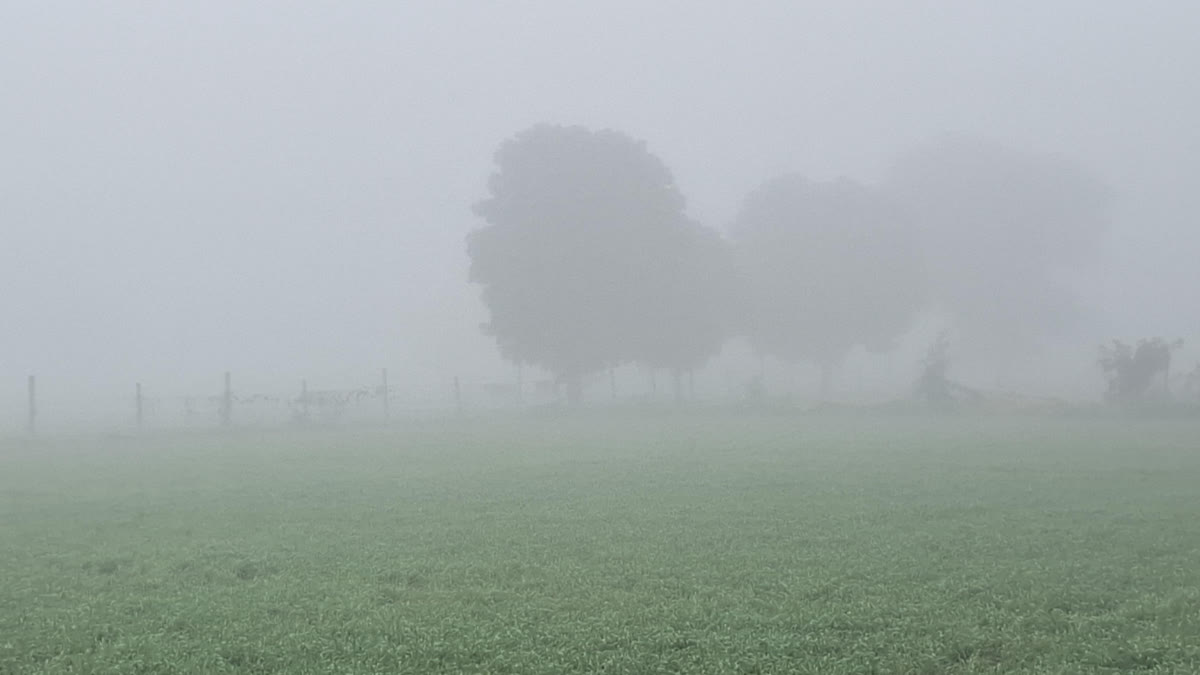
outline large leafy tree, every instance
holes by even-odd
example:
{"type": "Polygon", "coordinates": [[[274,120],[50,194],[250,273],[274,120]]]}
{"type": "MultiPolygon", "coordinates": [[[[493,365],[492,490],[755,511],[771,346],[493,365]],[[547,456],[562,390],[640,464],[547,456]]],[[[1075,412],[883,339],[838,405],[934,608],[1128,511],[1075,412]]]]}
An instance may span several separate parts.
{"type": "Polygon", "coordinates": [[[578,401],[584,375],[633,359],[649,358],[662,325],[664,305],[677,297],[664,287],[683,278],[670,271],[670,265],[688,245],[698,228],[683,216],[684,200],[665,164],[646,149],[645,144],[613,130],[592,131],[579,126],[540,125],[527,129],[501,145],[495,156],[497,169],[489,181],[489,196],[475,205],[475,212],[488,223],[469,235],[470,280],[483,286],[482,297],[491,315],[483,330],[494,337],[503,356],[511,361],[542,366],[566,381],[569,400],[578,401]]]}
{"type": "Polygon", "coordinates": [[[934,302],[951,318],[961,346],[973,351],[1014,355],[1032,348],[1048,336],[1067,329],[1082,311],[1064,277],[1096,256],[1109,220],[1111,193],[1103,183],[1074,162],[1058,156],[1015,151],[987,143],[963,139],[948,139],[916,149],[900,157],[891,168],[887,187],[906,207],[922,231],[934,302]]]}
{"type": "Polygon", "coordinates": [[[808,360],[822,367],[822,396],[828,396],[833,370],[856,345],[879,351],[889,348],[909,327],[923,300],[923,270],[917,242],[902,212],[881,191],[848,179],[818,184],[792,173],[769,181],[746,198],[735,223],[734,235],[748,299],[748,334],[758,352],[790,361],[808,360]]]}
{"type": "Polygon", "coordinates": [[[692,222],[685,222],[673,232],[674,241],[664,250],[664,255],[655,266],[654,281],[647,286],[639,302],[640,317],[636,324],[642,326],[629,354],[632,359],[652,368],[666,369],[673,376],[676,399],[682,400],[682,375],[699,367],[720,350],[726,339],[735,329],[740,309],[736,269],[732,247],[718,232],[692,222]]]}

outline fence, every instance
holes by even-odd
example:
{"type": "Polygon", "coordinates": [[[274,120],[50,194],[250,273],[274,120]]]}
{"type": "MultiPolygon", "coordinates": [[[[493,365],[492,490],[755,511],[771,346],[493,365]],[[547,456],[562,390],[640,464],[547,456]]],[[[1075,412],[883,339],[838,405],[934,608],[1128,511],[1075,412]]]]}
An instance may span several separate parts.
{"type": "Polygon", "coordinates": [[[454,415],[553,404],[561,400],[561,392],[549,378],[521,380],[518,375],[510,379],[455,376],[445,378],[441,385],[399,387],[389,379],[388,369],[382,369],[376,382],[348,388],[328,388],[303,378],[291,390],[239,389],[236,373],[227,372],[212,378],[216,386],[209,392],[192,394],[158,393],[150,382],[131,382],[127,392],[106,396],[82,396],[68,393],[69,385],[53,378],[41,379],[31,374],[27,379],[22,423],[6,429],[0,426],[0,435],[20,429],[31,436],[46,431],[101,430],[236,428],[299,425],[358,424],[385,424],[392,420],[454,415]]]}
{"type": "Polygon", "coordinates": [[[191,395],[158,395],[143,382],[132,382],[128,394],[102,398],[77,396],[57,391],[53,381],[46,386],[34,375],[28,375],[24,429],[27,434],[36,435],[39,431],[81,428],[187,428],[273,426],[291,424],[325,424],[345,422],[386,422],[394,415],[441,414],[462,408],[460,392],[455,406],[455,391],[461,385],[447,386],[443,396],[412,396],[410,392],[399,392],[389,383],[388,372],[384,368],[377,383],[346,389],[311,387],[307,379],[302,379],[294,391],[244,391],[237,388],[233,372],[224,372],[214,392],[191,395]]]}
{"type": "MultiPolygon", "coordinates": [[[[160,393],[151,382],[131,381],[126,391],[107,396],[80,397],[67,394],[68,383],[28,375],[23,427],[26,433],[78,429],[128,430],[141,429],[183,429],[264,427],[313,424],[380,424],[399,419],[518,409],[561,404],[566,392],[559,382],[542,373],[517,370],[507,377],[449,376],[437,384],[397,386],[384,367],[374,382],[346,388],[327,388],[310,379],[301,379],[291,388],[242,389],[234,372],[216,373],[212,391],[192,394],[160,393]]],[[[595,374],[585,382],[586,400],[589,405],[621,404],[673,399],[675,393],[668,378],[633,366],[595,374]]],[[[732,388],[711,386],[698,398],[692,377],[684,379],[684,395],[690,399],[728,399],[732,388]]],[[[0,427],[0,435],[14,430],[0,427]]]]}

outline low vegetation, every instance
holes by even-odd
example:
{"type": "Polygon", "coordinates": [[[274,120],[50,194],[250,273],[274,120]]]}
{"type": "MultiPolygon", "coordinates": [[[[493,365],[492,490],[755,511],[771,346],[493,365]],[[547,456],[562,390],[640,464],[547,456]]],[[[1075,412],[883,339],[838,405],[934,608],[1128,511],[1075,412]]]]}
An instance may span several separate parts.
{"type": "Polygon", "coordinates": [[[1179,673],[1200,671],[1200,452],[1200,426],[1189,420],[953,419],[775,416],[596,419],[584,413],[562,418],[424,423],[399,431],[228,434],[10,441],[0,448],[0,674],[69,673],[997,673],[1179,673]]]}

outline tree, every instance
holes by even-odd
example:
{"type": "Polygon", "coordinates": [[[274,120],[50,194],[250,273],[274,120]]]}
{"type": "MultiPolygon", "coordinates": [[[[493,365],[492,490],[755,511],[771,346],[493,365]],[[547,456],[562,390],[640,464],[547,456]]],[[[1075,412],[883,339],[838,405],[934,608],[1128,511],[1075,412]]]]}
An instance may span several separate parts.
{"type": "Polygon", "coordinates": [[[663,368],[672,374],[676,402],[683,400],[682,376],[701,366],[719,351],[735,327],[739,301],[736,283],[737,275],[732,249],[718,232],[689,221],[676,232],[677,240],[670,247],[672,253],[661,260],[655,269],[655,281],[648,286],[640,301],[641,314],[637,324],[645,327],[630,354],[631,358],[651,368],[663,368]]]}
{"type": "Polygon", "coordinates": [[[1015,354],[1034,348],[1043,338],[1067,329],[1082,312],[1063,275],[1080,268],[1095,256],[1108,223],[1111,195],[1107,187],[1083,168],[1062,157],[1015,151],[976,141],[951,139],[921,147],[900,157],[891,168],[887,187],[913,216],[922,233],[933,298],[949,316],[964,345],[999,354],[1015,354]]]}
{"type": "Polygon", "coordinates": [[[922,361],[921,374],[918,379],[915,388],[917,398],[935,407],[947,407],[953,404],[954,398],[951,388],[951,383],[948,378],[950,345],[947,333],[943,331],[930,346],[925,357],[922,361]]]}
{"type": "Polygon", "coordinates": [[[1102,345],[1098,364],[1108,380],[1107,399],[1112,402],[1124,404],[1144,402],[1153,398],[1165,399],[1170,397],[1168,381],[1172,350],[1182,347],[1182,340],[1170,343],[1158,337],[1150,339],[1140,339],[1135,347],[1118,340],[1113,340],[1111,345],[1102,345]]]}
{"type": "Polygon", "coordinates": [[[908,329],[923,300],[923,272],[917,244],[901,210],[880,191],[848,179],[816,184],[796,175],[786,175],[768,182],[745,198],[733,229],[741,269],[747,285],[749,338],[757,351],[791,361],[807,360],[820,365],[822,372],[821,396],[828,396],[833,370],[855,345],[882,352],[908,329]]]}
{"type": "Polygon", "coordinates": [[[948,376],[950,364],[950,343],[947,331],[942,331],[928,349],[926,356],[921,362],[921,373],[917,380],[915,387],[916,398],[935,408],[950,409],[963,400],[977,402],[983,398],[980,392],[952,380],[948,376]]]}
{"type": "Polygon", "coordinates": [[[1194,401],[1200,401],[1200,363],[1197,363],[1195,367],[1184,376],[1181,391],[1184,396],[1194,401]]]}
{"type": "Polygon", "coordinates": [[[579,126],[540,125],[527,129],[501,145],[494,158],[498,169],[489,179],[489,196],[473,208],[488,225],[469,234],[470,280],[482,285],[482,298],[491,316],[482,329],[495,339],[502,355],[513,362],[545,367],[567,384],[568,400],[579,402],[583,376],[646,354],[640,350],[651,341],[645,336],[658,329],[653,312],[672,296],[660,287],[669,277],[659,268],[673,259],[694,228],[683,215],[684,200],[664,162],[646,150],[645,144],[613,130],[593,132],[579,126]]]}

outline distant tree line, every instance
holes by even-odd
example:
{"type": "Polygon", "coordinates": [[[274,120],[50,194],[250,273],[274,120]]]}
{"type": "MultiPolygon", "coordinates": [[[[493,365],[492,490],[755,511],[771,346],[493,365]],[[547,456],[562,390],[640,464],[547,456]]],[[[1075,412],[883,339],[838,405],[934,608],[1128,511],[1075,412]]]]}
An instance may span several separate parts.
{"type": "MultiPolygon", "coordinates": [[[[499,146],[486,197],[473,206],[485,225],[469,234],[470,281],[479,284],[490,317],[482,327],[509,362],[545,367],[564,383],[570,401],[579,401],[585,376],[631,362],[672,373],[679,393],[681,377],[717,354],[730,337],[745,336],[758,354],[790,362],[805,361],[820,367],[823,394],[828,392],[837,367],[854,348],[885,351],[910,329],[918,313],[932,307],[949,316],[961,340],[998,350],[1019,350],[1072,319],[1079,311],[1060,274],[1087,261],[1097,250],[1110,216],[1110,192],[1102,182],[1069,160],[955,139],[936,142],[896,159],[879,186],[848,179],[820,183],[792,173],[772,178],[746,196],[726,235],[691,218],[669,167],[642,142],[618,131],[540,124],[519,133],[499,146]]],[[[926,364],[923,396],[945,396],[945,344],[926,364]]]]}

